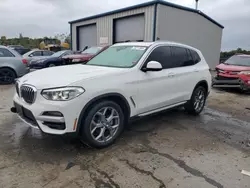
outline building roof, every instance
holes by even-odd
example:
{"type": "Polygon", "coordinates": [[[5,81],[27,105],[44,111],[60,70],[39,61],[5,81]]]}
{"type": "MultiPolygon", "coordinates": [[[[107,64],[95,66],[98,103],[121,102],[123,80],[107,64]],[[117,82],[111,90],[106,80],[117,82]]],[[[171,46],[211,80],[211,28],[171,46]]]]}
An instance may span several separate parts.
{"type": "Polygon", "coordinates": [[[139,4],[132,6],[124,8],[119,9],[112,11],[100,14],[87,17],[75,20],[68,22],[71,24],[79,22],[84,21],[101,17],[111,15],[117,13],[134,9],[139,8],[140,8],[153,5],[160,4],[175,8],[191,12],[196,13],[202,16],[210,21],[215,24],[222,28],[225,28],[221,24],[217,22],[213,19],[205,14],[199,10],[194,9],[179,5],[162,0],[154,0],[145,3],[139,4]]]}

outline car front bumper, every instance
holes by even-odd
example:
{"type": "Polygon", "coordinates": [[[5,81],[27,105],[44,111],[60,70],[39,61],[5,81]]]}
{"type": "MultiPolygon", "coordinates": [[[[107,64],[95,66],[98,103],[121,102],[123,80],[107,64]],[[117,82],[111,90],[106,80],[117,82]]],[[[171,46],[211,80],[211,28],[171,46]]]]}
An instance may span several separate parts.
{"type": "Polygon", "coordinates": [[[51,101],[44,99],[41,95],[37,93],[37,97],[35,103],[31,104],[26,103],[25,101],[16,94],[15,95],[13,101],[15,106],[11,108],[11,111],[17,113],[18,117],[27,124],[32,127],[40,130],[45,133],[58,135],[62,135],[68,133],[76,133],[78,124],[78,119],[83,108],[87,101],[83,100],[79,103],[79,100],[74,99],[69,101],[51,101]],[[55,112],[62,114],[59,116],[53,116],[46,114],[48,112],[55,112]]]}
{"type": "Polygon", "coordinates": [[[245,90],[249,90],[250,88],[250,82],[247,80],[242,80],[241,78],[233,77],[227,77],[218,76],[214,77],[212,81],[212,85],[213,87],[222,88],[237,88],[245,90]]]}

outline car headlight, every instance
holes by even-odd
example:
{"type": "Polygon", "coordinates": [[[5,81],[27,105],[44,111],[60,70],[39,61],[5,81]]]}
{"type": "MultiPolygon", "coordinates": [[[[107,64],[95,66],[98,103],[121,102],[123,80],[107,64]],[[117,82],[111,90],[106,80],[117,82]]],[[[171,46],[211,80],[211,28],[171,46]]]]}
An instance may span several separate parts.
{"type": "Polygon", "coordinates": [[[82,94],[85,90],[83,88],[79,87],[66,87],[62,88],[48,89],[42,90],[41,94],[44,98],[48,100],[59,101],[67,101],[75,98],[82,94]]]}
{"type": "Polygon", "coordinates": [[[250,75],[250,71],[242,71],[238,74],[246,75],[250,75]]]}

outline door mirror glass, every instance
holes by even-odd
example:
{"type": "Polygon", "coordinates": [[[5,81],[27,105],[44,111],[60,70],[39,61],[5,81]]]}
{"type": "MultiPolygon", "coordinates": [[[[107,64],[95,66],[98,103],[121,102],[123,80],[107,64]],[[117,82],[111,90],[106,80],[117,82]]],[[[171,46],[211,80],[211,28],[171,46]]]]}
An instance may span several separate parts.
{"type": "Polygon", "coordinates": [[[162,63],[160,63],[156,61],[150,61],[149,63],[148,61],[146,68],[142,68],[144,69],[142,70],[146,72],[147,71],[161,71],[163,68],[161,64],[162,63]]]}

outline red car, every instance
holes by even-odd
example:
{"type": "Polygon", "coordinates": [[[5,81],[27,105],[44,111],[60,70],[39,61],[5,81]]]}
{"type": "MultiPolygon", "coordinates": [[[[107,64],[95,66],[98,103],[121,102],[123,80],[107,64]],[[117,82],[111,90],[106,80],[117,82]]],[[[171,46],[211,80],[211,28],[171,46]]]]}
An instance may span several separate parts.
{"type": "Polygon", "coordinates": [[[103,51],[109,47],[107,46],[103,47],[91,47],[85,50],[79,54],[68,55],[63,57],[63,59],[68,63],[66,64],[75,63],[87,63],[90,59],[103,51]]]}
{"type": "Polygon", "coordinates": [[[212,83],[213,87],[220,87],[235,88],[239,88],[243,91],[250,90],[250,55],[234,55],[223,63],[219,64],[216,68],[217,74],[218,75],[214,78],[212,83]]]}

